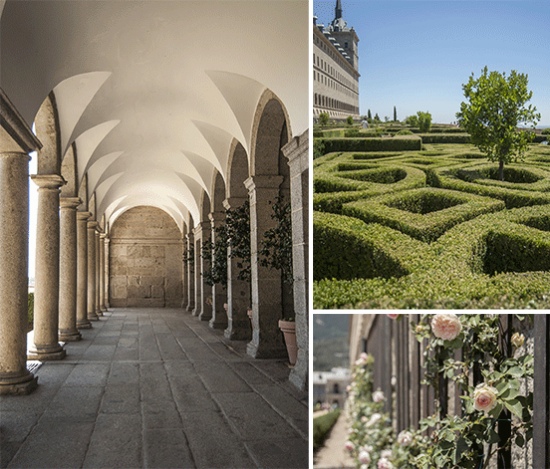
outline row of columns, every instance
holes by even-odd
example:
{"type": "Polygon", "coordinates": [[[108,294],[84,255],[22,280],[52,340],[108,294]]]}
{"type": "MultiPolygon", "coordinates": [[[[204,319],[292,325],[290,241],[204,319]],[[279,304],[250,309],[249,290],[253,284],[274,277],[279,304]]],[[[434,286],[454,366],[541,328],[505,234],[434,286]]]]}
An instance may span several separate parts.
{"type": "MultiPolygon", "coordinates": [[[[188,262],[183,276],[184,286],[184,308],[202,320],[209,320],[210,328],[225,328],[224,337],[235,340],[250,340],[247,346],[247,353],[256,358],[272,358],[285,356],[286,352],[278,328],[278,321],[281,317],[282,305],[281,296],[282,284],[280,272],[261,266],[258,261],[259,242],[266,230],[272,227],[271,211],[269,203],[278,196],[283,177],[276,175],[250,176],[244,183],[249,192],[251,240],[251,283],[237,279],[237,260],[228,256],[228,276],[227,289],[218,284],[211,287],[204,280],[202,274],[208,267],[208,261],[201,257],[201,245],[215,238],[215,228],[225,221],[224,212],[213,212],[208,215],[209,221],[203,220],[184,236],[188,254],[194,246],[194,262],[188,262]],[[252,309],[252,325],[247,313],[248,308],[252,309]]],[[[294,282],[293,287],[298,347],[298,360],[289,378],[301,390],[307,385],[308,373],[308,226],[309,177],[308,168],[308,134],[307,132],[288,143],[282,150],[289,162],[293,243],[293,256],[294,282]]],[[[227,209],[239,207],[247,200],[243,197],[223,200],[223,206],[227,209]]]]}
{"type": "Polygon", "coordinates": [[[28,282],[29,154],[41,148],[42,144],[33,134],[3,91],[0,88],[0,111],[1,115],[0,140],[0,291],[0,394],[28,394],[37,387],[37,379],[26,369],[27,358],[43,361],[63,359],[67,354],[60,342],[81,340],[79,329],[91,328],[91,321],[96,320],[106,310],[108,257],[108,239],[105,233],[100,233],[97,221],[89,220],[91,212],[76,210],[83,203],[79,197],[60,197],[60,188],[66,183],[59,174],[38,174],[30,177],[38,187],[38,205],[33,339],[27,351],[28,297],[28,282]]]}

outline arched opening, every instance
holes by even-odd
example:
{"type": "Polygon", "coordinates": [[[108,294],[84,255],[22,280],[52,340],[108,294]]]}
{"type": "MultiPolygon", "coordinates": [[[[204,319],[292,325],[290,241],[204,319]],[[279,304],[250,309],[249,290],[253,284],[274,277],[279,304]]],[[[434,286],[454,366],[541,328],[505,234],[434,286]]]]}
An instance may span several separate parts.
{"type": "Polygon", "coordinates": [[[174,221],[166,212],[151,206],[133,207],[118,217],[111,228],[110,239],[110,283],[109,302],[114,307],[179,307],[182,300],[182,265],[181,261],[183,252],[182,234],[174,221]]]}

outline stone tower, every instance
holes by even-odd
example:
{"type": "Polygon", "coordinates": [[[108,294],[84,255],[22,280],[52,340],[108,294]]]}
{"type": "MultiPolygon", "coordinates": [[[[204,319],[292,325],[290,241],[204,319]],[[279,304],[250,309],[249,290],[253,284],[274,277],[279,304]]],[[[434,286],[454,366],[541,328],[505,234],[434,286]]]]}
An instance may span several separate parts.
{"type": "Polygon", "coordinates": [[[340,47],[344,50],[340,52],[346,52],[349,56],[351,65],[358,71],[358,42],[359,40],[353,28],[348,28],[347,23],[342,16],[342,9],[341,0],[337,0],[335,8],[335,17],[328,29],[339,45],[335,45],[336,48],[340,47]]]}

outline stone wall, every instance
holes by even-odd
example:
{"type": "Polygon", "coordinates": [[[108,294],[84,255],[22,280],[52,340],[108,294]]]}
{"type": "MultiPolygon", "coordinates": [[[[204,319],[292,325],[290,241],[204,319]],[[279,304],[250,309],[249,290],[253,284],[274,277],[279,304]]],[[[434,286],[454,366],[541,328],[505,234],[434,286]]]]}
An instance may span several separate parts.
{"type": "Polygon", "coordinates": [[[120,216],[113,225],[110,235],[110,287],[109,297],[111,307],[180,307],[182,300],[182,263],[183,249],[182,234],[173,219],[165,211],[149,206],[139,206],[131,209],[120,216]]]}

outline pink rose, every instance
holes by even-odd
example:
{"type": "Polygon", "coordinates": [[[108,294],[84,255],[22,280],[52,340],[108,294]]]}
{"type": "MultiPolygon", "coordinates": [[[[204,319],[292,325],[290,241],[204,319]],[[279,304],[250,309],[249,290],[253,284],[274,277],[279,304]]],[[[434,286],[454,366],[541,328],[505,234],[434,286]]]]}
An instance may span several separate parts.
{"type": "Polygon", "coordinates": [[[371,460],[370,456],[368,452],[363,450],[363,451],[360,452],[358,456],[358,460],[363,464],[370,464],[371,460]]]}
{"type": "Polygon", "coordinates": [[[382,415],[378,413],[374,413],[370,418],[368,422],[367,422],[365,426],[368,427],[369,427],[377,423],[382,419],[382,415]]]}
{"type": "Polygon", "coordinates": [[[482,383],[476,387],[474,391],[474,406],[475,410],[479,411],[490,412],[497,404],[497,398],[498,390],[486,384],[482,383]]]}
{"type": "Polygon", "coordinates": [[[377,467],[379,468],[377,469],[394,469],[394,467],[390,461],[386,458],[383,457],[379,459],[377,467]]]}
{"type": "Polygon", "coordinates": [[[379,391],[375,391],[372,395],[372,398],[373,402],[378,403],[384,401],[384,394],[382,391],[378,390],[379,391]]]}
{"type": "Polygon", "coordinates": [[[460,333],[462,329],[462,326],[458,318],[455,314],[437,314],[433,316],[431,323],[432,330],[435,336],[444,340],[452,340],[456,338],[460,333]]]}
{"type": "Polygon", "coordinates": [[[391,319],[397,319],[399,316],[399,314],[387,314],[387,316],[391,319]]]}
{"type": "Polygon", "coordinates": [[[392,455],[392,451],[390,450],[385,450],[380,453],[382,458],[388,459],[388,460],[390,459],[392,455]]]}
{"type": "Polygon", "coordinates": [[[350,451],[352,451],[354,449],[354,445],[351,441],[347,440],[345,444],[345,448],[350,451]]]}
{"type": "Polygon", "coordinates": [[[411,433],[406,431],[401,431],[398,436],[397,441],[401,446],[407,446],[412,443],[412,435],[411,433]]]}

